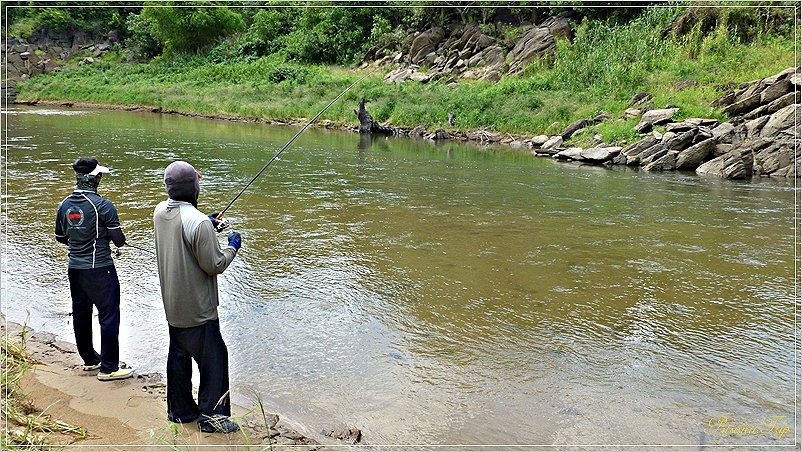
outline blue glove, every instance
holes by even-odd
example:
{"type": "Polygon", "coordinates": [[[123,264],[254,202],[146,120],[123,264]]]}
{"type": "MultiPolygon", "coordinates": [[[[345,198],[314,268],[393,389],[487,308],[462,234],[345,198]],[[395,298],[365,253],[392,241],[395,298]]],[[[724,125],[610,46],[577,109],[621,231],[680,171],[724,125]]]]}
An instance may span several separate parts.
{"type": "Polygon", "coordinates": [[[216,218],[219,216],[219,212],[215,212],[207,216],[212,223],[214,228],[215,228],[216,232],[221,232],[229,227],[229,223],[227,219],[223,218],[219,220],[216,218]]]}
{"type": "Polygon", "coordinates": [[[242,240],[240,233],[239,233],[235,231],[231,231],[227,236],[229,243],[228,245],[238,251],[239,250],[241,246],[242,240]]]}

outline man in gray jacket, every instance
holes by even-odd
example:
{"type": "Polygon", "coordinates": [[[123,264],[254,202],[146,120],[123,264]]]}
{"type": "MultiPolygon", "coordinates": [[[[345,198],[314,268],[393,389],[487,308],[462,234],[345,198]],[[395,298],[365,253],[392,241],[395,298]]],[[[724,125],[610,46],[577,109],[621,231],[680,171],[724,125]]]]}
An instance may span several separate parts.
{"type": "Polygon", "coordinates": [[[200,175],[190,164],[176,160],[165,169],[164,182],[169,199],[158,204],[154,212],[155,244],[162,297],[169,328],[170,339],[167,363],[167,401],[168,421],[186,424],[197,419],[201,431],[212,433],[229,433],[239,430],[239,426],[230,419],[228,352],[221,335],[217,309],[219,303],[217,277],[231,264],[241,245],[241,235],[235,231],[228,234],[228,246],[222,249],[216,235],[217,218],[205,215],[197,209],[200,175]],[[197,403],[192,399],[192,359],[197,363],[200,374],[200,383],[197,403]]]}

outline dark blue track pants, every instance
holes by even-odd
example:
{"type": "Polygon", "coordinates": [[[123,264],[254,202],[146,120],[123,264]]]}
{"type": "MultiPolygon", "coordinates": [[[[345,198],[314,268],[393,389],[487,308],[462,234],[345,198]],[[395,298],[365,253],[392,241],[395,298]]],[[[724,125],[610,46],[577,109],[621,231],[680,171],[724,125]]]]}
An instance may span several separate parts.
{"type": "Polygon", "coordinates": [[[101,364],[100,372],[108,373],[118,370],[119,362],[119,344],[118,340],[120,320],[120,285],[114,265],[100,268],[90,269],[68,269],[68,276],[72,301],[73,324],[77,348],[80,355],[86,365],[101,364]],[[97,307],[100,327],[101,347],[100,355],[95,350],[93,344],[93,306],[97,307]]]}
{"type": "Polygon", "coordinates": [[[202,325],[188,328],[169,327],[170,340],[167,363],[167,403],[168,419],[173,422],[185,423],[193,421],[201,414],[211,416],[216,414],[230,416],[229,380],[228,367],[228,352],[220,331],[219,320],[211,320],[202,325]],[[194,401],[192,391],[192,359],[197,363],[200,375],[198,397],[198,403],[194,401]]]}

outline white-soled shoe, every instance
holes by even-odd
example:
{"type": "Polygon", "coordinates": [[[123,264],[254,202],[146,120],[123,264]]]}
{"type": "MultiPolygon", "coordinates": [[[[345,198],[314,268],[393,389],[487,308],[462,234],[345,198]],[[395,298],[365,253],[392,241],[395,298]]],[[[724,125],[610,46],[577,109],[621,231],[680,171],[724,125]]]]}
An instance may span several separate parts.
{"type": "Polygon", "coordinates": [[[97,379],[101,381],[106,381],[126,379],[133,376],[133,369],[129,368],[121,368],[116,371],[109,373],[98,372],[97,379]]]}

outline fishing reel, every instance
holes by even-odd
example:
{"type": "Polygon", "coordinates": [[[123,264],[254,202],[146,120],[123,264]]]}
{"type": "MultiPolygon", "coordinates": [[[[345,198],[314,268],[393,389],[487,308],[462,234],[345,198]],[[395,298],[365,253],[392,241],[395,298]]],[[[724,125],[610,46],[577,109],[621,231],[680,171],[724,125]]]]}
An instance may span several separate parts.
{"type": "Polygon", "coordinates": [[[230,224],[227,218],[222,218],[222,220],[218,220],[216,226],[215,224],[215,229],[217,233],[222,232],[230,227],[230,224]]]}
{"type": "Polygon", "coordinates": [[[230,224],[227,218],[221,216],[221,212],[214,212],[208,216],[212,223],[215,229],[218,233],[222,232],[230,227],[230,224]]]}

